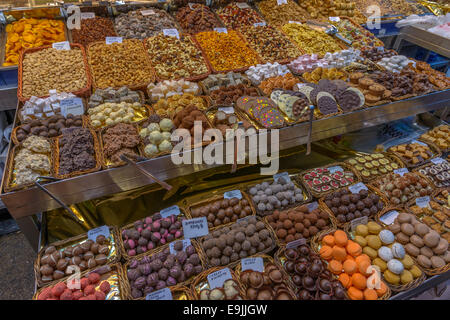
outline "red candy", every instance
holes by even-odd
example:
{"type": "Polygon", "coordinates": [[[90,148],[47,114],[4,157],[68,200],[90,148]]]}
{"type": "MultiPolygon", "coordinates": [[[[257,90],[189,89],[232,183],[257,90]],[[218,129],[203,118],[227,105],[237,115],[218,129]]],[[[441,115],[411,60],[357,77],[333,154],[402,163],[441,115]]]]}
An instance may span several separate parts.
{"type": "Polygon", "coordinates": [[[106,298],[106,296],[104,292],[102,291],[96,291],[95,294],[96,300],[105,300],[106,298]]]}
{"type": "Polygon", "coordinates": [[[96,284],[100,279],[100,275],[97,273],[91,273],[90,275],[89,273],[88,279],[91,285],[92,284],[96,284]]]}
{"type": "Polygon", "coordinates": [[[84,290],[84,294],[87,296],[95,293],[95,289],[94,285],[88,285],[84,290]]]}
{"type": "Polygon", "coordinates": [[[110,292],[110,286],[109,282],[105,281],[103,281],[100,286],[100,290],[104,293],[106,294],[110,292]]]}

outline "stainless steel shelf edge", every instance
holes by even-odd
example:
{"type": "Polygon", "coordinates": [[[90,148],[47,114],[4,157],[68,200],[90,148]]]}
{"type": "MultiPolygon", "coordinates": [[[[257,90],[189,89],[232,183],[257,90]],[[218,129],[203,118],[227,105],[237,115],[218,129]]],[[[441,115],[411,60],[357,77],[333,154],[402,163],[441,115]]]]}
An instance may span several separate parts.
{"type": "MultiPolygon", "coordinates": [[[[318,140],[407,117],[412,115],[450,106],[450,89],[388,104],[316,121],[313,124],[313,142],[318,140]]],[[[132,167],[126,166],[102,171],[47,184],[47,188],[67,204],[71,204],[89,200],[119,192],[126,191],[153,183],[132,167]]],[[[12,215],[16,219],[60,207],[57,203],[37,188],[31,188],[25,190],[2,194],[0,197],[12,215]]],[[[145,161],[140,164],[149,170],[159,179],[165,180],[193,173],[220,166],[215,164],[211,165],[202,164],[186,165],[174,165],[168,155],[158,158],[145,161]]],[[[279,133],[279,146],[280,150],[302,145],[307,142],[308,124],[305,123],[281,129],[279,133]]]]}

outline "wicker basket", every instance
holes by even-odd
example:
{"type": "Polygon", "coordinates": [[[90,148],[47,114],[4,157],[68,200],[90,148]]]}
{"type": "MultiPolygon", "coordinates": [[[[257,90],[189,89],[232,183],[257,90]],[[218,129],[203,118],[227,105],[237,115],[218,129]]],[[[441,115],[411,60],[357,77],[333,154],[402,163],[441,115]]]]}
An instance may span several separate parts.
{"type": "Polygon", "coordinates": [[[417,140],[426,144],[429,148],[432,153],[432,155],[430,158],[419,163],[414,165],[407,162],[402,156],[395,152],[391,151],[392,147],[388,148],[387,152],[394,154],[399,158],[400,158],[407,168],[411,169],[414,168],[421,166],[431,161],[431,159],[438,157],[440,157],[442,154],[440,150],[435,144],[428,142],[422,141],[421,139],[417,139],[417,140]]]}
{"type": "MultiPolygon", "coordinates": [[[[45,46],[37,47],[26,49],[20,52],[19,58],[18,77],[18,85],[17,94],[19,101],[24,102],[30,99],[32,97],[27,97],[23,96],[23,62],[25,55],[31,53],[39,51],[48,48],[52,48],[52,45],[47,45],[45,46]]],[[[75,43],[71,43],[70,46],[72,48],[80,48],[83,59],[85,70],[86,81],[86,85],[84,88],[71,92],[75,95],[81,97],[87,97],[90,93],[92,82],[92,80],[89,67],[88,66],[87,58],[85,50],[83,46],[75,43]]],[[[47,95],[43,96],[38,97],[40,98],[45,98],[49,96],[47,95]]]]}
{"type": "MultiPolygon", "coordinates": [[[[40,269],[41,265],[41,259],[44,255],[44,253],[48,246],[46,246],[40,250],[34,263],[35,280],[36,280],[37,287],[41,287],[54,284],[58,282],[62,281],[68,278],[70,276],[66,276],[60,279],[49,282],[43,282],[41,279],[40,269]]],[[[120,261],[121,256],[117,242],[119,238],[118,230],[114,227],[109,227],[111,237],[113,240],[110,251],[107,263],[113,264],[120,261]]],[[[83,242],[88,238],[86,233],[70,238],[63,240],[57,241],[49,245],[54,246],[58,249],[57,250],[71,246],[76,245],[83,242]]],[[[84,273],[94,270],[92,269],[87,269],[84,273]]]]}
{"type": "MultiPolygon", "coordinates": [[[[128,273],[128,268],[131,262],[132,261],[128,261],[123,265],[123,269],[124,279],[123,284],[125,296],[129,299],[135,300],[134,299],[131,294],[131,288],[127,273],[128,273]]],[[[204,271],[206,268],[206,263],[204,258],[203,253],[198,244],[196,240],[191,239],[191,244],[195,249],[200,258],[200,262],[204,271]]],[[[138,257],[133,257],[139,260],[146,256],[151,256],[160,252],[161,252],[167,248],[169,248],[169,244],[159,247],[152,251],[141,255],[138,257]]],[[[192,275],[191,277],[183,282],[177,284],[171,289],[175,287],[177,288],[185,286],[189,286],[190,283],[195,279],[192,275]]],[[[142,300],[145,298],[137,299],[138,300],[142,300]]]]}
{"type": "MultiPolygon", "coordinates": [[[[200,291],[203,289],[208,288],[209,290],[209,285],[207,280],[207,276],[212,273],[220,270],[226,268],[224,267],[213,267],[204,271],[195,277],[192,282],[190,286],[191,294],[193,300],[200,300],[200,291]]],[[[233,270],[232,271],[230,267],[230,273],[232,277],[233,280],[238,284],[239,288],[239,295],[243,298],[245,297],[245,293],[239,280],[239,279],[233,270]]]]}
{"type": "MultiPolygon", "coordinates": [[[[14,173],[13,175],[15,157],[17,152],[22,148],[22,143],[17,144],[19,145],[14,146],[11,150],[4,170],[5,174],[4,192],[10,192],[28,188],[35,186],[35,183],[27,183],[29,184],[11,186],[13,179],[14,173]]],[[[50,165],[50,169],[49,176],[55,176],[54,165],[54,156],[55,150],[53,144],[50,139],[46,139],[50,144],[51,153],[47,155],[49,159],[50,165]]]]}
{"type": "MultiPolygon", "coordinates": [[[[324,192],[318,192],[309,187],[309,186],[304,179],[303,176],[314,170],[319,168],[315,168],[313,169],[305,170],[300,173],[297,177],[301,182],[304,187],[316,198],[319,198],[324,196],[335,191],[336,191],[336,189],[332,189],[328,191],[324,192]]],[[[344,162],[335,162],[320,168],[327,168],[335,166],[339,166],[343,168],[344,172],[346,170],[352,172],[354,175],[354,180],[352,184],[355,183],[361,182],[362,180],[361,176],[357,170],[353,168],[354,167],[349,164],[344,162]]]]}
{"type": "Polygon", "coordinates": [[[55,177],[61,179],[65,179],[94,172],[101,170],[101,153],[97,135],[96,135],[95,131],[89,128],[89,130],[93,138],[94,150],[94,155],[96,162],[96,166],[92,168],[84,170],[79,171],[75,171],[64,175],[59,173],[59,140],[62,136],[56,138],[54,142],[54,151],[55,149],[53,160],[54,171],[55,177]]]}
{"type": "MultiPolygon", "coordinates": [[[[282,267],[280,267],[279,263],[278,265],[272,257],[264,254],[260,254],[253,257],[259,257],[263,259],[264,267],[265,268],[266,263],[271,263],[277,266],[279,270],[282,274],[283,281],[282,281],[286,286],[287,288],[289,293],[293,299],[291,300],[297,300],[297,296],[292,282],[290,281],[289,276],[282,267]]],[[[240,280],[240,278],[242,271],[242,265],[238,264],[235,269],[235,273],[237,278],[240,280]]],[[[247,286],[241,282],[242,288],[245,293],[247,292],[247,286]]],[[[247,299],[247,295],[246,294],[242,297],[246,300],[250,300],[252,299],[247,299]]]]}
{"type": "Polygon", "coordinates": [[[402,212],[406,211],[403,206],[390,206],[386,207],[375,216],[375,218],[376,222],[386,228],[388,225],[384,223],[381,219],[384,215],[392,211],[402,212]]]}
{"type": "MultiPolygon", "coordinates": [[[[134,256],[129,256],[126,249],[125,250],[124,242],[122,238],[122,233],[126,230],[130,229],[134,226],[134,222],[126,225],[118,229],[118,236],[119,236],[117,241],[118,247],[121,253],[123,260],[128,261],[132,259],[139,259],[147,255],[152,255],[152,254],[160,251],[159,248],[164,247],[169,243],[162,245],[140,254],[138,254],[134,256]]],[[[180,212],[181,213],[177,216],[177,220],[181,220],[183,218],[187,218],[187,215],[185,209],[179,206],[180,212]]],[[[172,242],[185,239],[183,238],[175,239],[172,242]]]]}
{"type": "MultiPolygon", "coordinates": [[[[124,276],[121,264],[117,263],[108,264],[112,270],[106,273],[110,275],[106,278],[105,275],[101,275],[100,279],[100,283],[103,281],[107,281],[111,284],[111,289],[110,293],[116,291],[116,293],[110,298],[107,297],[106,300],[126,300],[127,298],[124,291],[124,276]],[[117,274],[117,280],[113,280],[109,279],[112,274],[117,274]]],[[[58,283],[65,281],[60,279],[44,286],[36,291],[32,299],[33,300],[37,300],[41,292],[48,287],[52,287],[58,283]]],[[[81,273],[81,278],[82,278],[99,269],[100,268],[95,268],[92,270],[88,270],[81,273]]]]}
{"type": "Polygon", "coordinates": [[[438,200],[438,196],[444,191],[446,191],[450,192],[450,187],[446,187],[448,188],[440,188],[436,190],[434,195],[433,197],[434,201],[435,201],[441,205],[446,206],[444,207],[450,208],[450,204],[447,199],[445,202],[439,199],[438,200]]]}
{"type": "MultiPolygon", "coordinates": [[[[434,177],[432,176],[427,175],[420,172],[421,169],[424,169],[435,164],[431,163],[431,162],[418,167],[417,167],[412,170],[412,172],[421,174],[429,179],[433,184],[436,189],[447,188],[445,187],[450,188],[450,184],[450,182],[446,182],[449,184],[448,186],[442,186],[438,187],[436,184],[436,181],[434,177]]],[[[448,163],[445,159],[444,161],[445,161],[448,163]]],[[[449,180],[445,180],[447,181],[449,180]]]]}

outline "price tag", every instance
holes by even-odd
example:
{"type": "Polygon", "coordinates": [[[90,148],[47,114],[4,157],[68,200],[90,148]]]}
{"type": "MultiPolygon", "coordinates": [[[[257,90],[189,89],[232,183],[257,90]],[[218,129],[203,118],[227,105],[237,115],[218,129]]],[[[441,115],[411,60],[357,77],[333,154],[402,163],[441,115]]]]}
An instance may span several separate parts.
{"type": "Polygon", "coordinates": [[[400,175],[401,176],[405,175],[404,174],[409,172],[410,171],[406,168],[398,168],[400,169],[395,169],[393,172],[400,175]]]}
{"type": "Polygon", "coordinates": [[[376,51],[380,52],[384,52],[384,47],[383,46],[379,46],[375,48],[378,50],[376,51]]]}
{"type": "Polygon", "coordinates": [[[214,31],[221,33],[227,33],[227,29],[225,28],[214,28],[214,31]]]}
{"type": "Polygon", "coordinates": [[[186,238],[194,238],[203,236],[208,234],[209,232],[208,225],[206,217],[199,217],[201,218],[186,219],[182,221],[183,231],[185,239],[186,238]]]}
{"type": "Polygon", "coordinates": [[[82,20],[84,19],[88,19],[95,18],[95,13],[93,12],[81,12],[80,16],[82,20]]]}
{"type": "Polygon", "coordinates": [[[428,196],[423,196],[425,197],[416,198],[415,203],[416,201],[416,205],[422,208],[424,208],[428,207],[428,205],[430,201],[430,197],[428,196]]]}
{"type": "Polygon", "coordinates": [[[97,236],[102,235],[106,236],[104,237],[109,239],[110,233],[108,226],[105,225],[100,227],[92,229],[87,232],[88,238],[89,239],[93,241],[96,241],[97,236]]]}
{"type": "Polygon", "coordinates": [[[159,0],[156,2],[160,3],[164,3],[167,1],[165,0],[159,0]]]}
{"type": "Polygon", "coordinates": [[[154,15],[155,13],[155,11],[151,9],[147,9],[149,10],[142,10],[141,13],[143,16],[154,15]]]}
{"type": "Polygon", "coordinates": [[[280,5],[287,4],[287,0],[277,0],[277,3],[280,7],[280,5]]]}
{"type": "Polygon", "coordinates": [[[224,193],[224,199],[230,199],[235,198],[242,199],[242,195],[240,190],[233,190],[224,193]]]}
{"type": "Polygon", "coordinates": [[[64,41],[62,42],[57,42],[52,44],[52,48],[56,49],[57,50],[70,50],[70,43],[68,41],[64,41]]]}
{"type": "Polygon", "coordinates": [[[242,9],[249,8],[251,7],[246,3],[236,3],[236,6],[242,9]]]}
{"type": "Polygon", "coordinates": [[[178,216],[181,213],[179,207],[176,205],[169,207],[162,210],[160,212],[162,218],[166,218],[172,215],[178,216]]]}
{"type": "Polygon", "coordinates": [[[329,17],[329,20],[333,22],[339,22],[340,21],[340,17],[329,17]]]}
{"type": "Polygon", "coordinates": [[[261,22],[257,23],[254,23],[253,26],[255,27],[266,26],[266,22],[261,22]]]}
{"type": "Polygon", "coordinates": [[[182,241],[183,245],[182,251],[185,251],[186,247],[187,247],[192,244],[191,243],[190,239],[182,239],[184,240],[179,240],[171,242],[169,245],[170,253],[175,255],[177,252],[174,248],[175,243],[182,241]]]}
{"type": "Polygon", "coordinates": [[[358,225],[363,224],[365,224],[364,225],[368,223],[368,217],[366,216],[365,216],[358,218],[354,219],[350,222],[351,226],[351,230],[354,231],[358,225]]]}
{"type": "Polygon", "coordinates": [[[420,141],[416,140],[412,140],[411,143],[416,143],[420,145],[428,147],[427,144],[424,143],[420,141]]]}
{"type": "Polygon", "coordinates": [[[304,238],[300,238],[302,239],[299,239],[289,242],[286,244],[286,248],[289,249],[295,248],[299,246],[307,244],[306,243],[306,239],[304,238]]]}
{"type": "Polygon", "coordinates": [[[106,37],[105,42],[106,40],[106,44],[109,44],[107,45],[114,43],[122,43],[122,37],[106,37]]]}
{"type": "Polygon", "coordinates": [[[273,177],[274,181],[277,182],[278,182],[278,179],[282,177],[288,182],[291,182],[288,172],[283,172],[281,173],[275,174],[273,177]]]}
{"type": "Polygon", "coordinates": [[[342,167],[340,166],[331,166],[333,167],[329,167],[328,170],[331,174],[333,174],[338,171],[344,172],[342,171],[344,171],[342,167]]]}
{"type": "Polygon", "coordinates": [[[225,268],[209,274],[207,277],[210,289],[213,289],[219,287],[223,287],[223,283],[227,280],[232,278],[229,268],[225,268]]]}
{"type": "Polygon", "coordinates": [[[390,211],[381,217],[380,216],[380,221],[387,225],[391,225],[399,214],[399,212],[394,210],[392,211],[390,211]]]}
{"type": "Polygon", "coordinates": [[[77,97],[73,97],[75,98],[70,98],[64,99],[60,101],[61,113],[65,118],[68,114],[77,115],[83,115],[84,113],[84,107],[82,99],[77,97]]]}
{"type": "Polygon", "coordinates": [[[381,36],[385,35],[386,34],[386,30],[387,29],[384,28],[380,29],[379,34],[381,36]]]}
{"type": "Polygon", "coordinates": [[[234,114],[235,112],[234,108],[232,107],[219,107],[218,110],[223,112],[227,114],[234,114]]]}
{"type": "Polygon", "coordinates": [[[368,190],[368,189],[364,184],[360,182],[361,183],[358,183],[354,185],[348,187],[349,190],[353,193],[358,193],[362,190],[368,190]]]}
{"type": "Polygon", "coordinates": [[[439,164],[447,162],[447,161],[439,157],[437,158],[430,159],[432,160],[430,161],[434,164],[439,164]]]}
{"type": "Polygon", "coordinates": [[[146,300],[173,300],[172,294],[170,289],[166,287],[166,288],[161,289],[150,293],[146,296],[146,300]]]}
{"type": "Polygon", "coordinates": [[[192,10],[194,10],[195,4],[193,3],[188,3],[189,8],[192,10]]]}
{"type": "Polygon", "coordinates": [[[259,272],[264,272],[264,267],[263,258],[259,257],[254,257],[252,258],[247,258],[241,259],[241,265],[242,271],[251,270],[259,272]]]}
{"type": "Polygon", "coordinates": [[[177,29],[163,29],[163,33],[165,36],[169,36],[178,38],[179,40],[179,34],[177,29]]]}
{"type": "Polygon", "coordinates": [[[316,201],[308,204],[307,205],[309,212],[310,212],[318,208],[318,202],[316,201]]]}
{"type": "Polygon", "coordinates": [[[295,21],[289,21],[289,24],[301,24],[301,22],[295,21]]]}

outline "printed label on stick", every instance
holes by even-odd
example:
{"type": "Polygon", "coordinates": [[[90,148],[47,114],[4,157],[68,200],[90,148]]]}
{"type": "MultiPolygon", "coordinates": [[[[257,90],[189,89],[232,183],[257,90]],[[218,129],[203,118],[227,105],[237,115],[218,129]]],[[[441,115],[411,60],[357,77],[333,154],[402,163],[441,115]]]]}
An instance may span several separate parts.
{"type": "Polygon", "coordinates": [[[161,289],[150,293],[146,296],[146,300],[173,300],[172,294],[170,289],[166,287],[166,288],[161,289]]]}
{"type": "Polygon", "coordinates": [[[277,3],[280,7],[280,5],[287,4],[287,0],[277,0],[277,3]]]}
{"type": "Polygon", "coordinates": [[[432,160],[430,161],[434,164],[440,164],[446,162],[447,162],[447,161],[439,157],[437,158],[430,159],[432,160]]]}
{"type": "Polygon", "coordinates": [[[409,172],[410,171],[406,168],[398,168],[400,169],[395,169],[393,172],[400,175],[401,176],[405,175],[404,174],[409,172]]]}
{"type": "Polygon", "coordinates": [[[358,183],[356,184],[348,187],[348,189],[353,193],[358,193],[362,190],[368,190],[368,188],[362,183],[358,183]]]}
{"type": "Polygon", "coordinates": [[[264,22],[260,22],[258,23],[254,23],[253,26],[255,27],[266,26],[266,23],[264,22]]]}
{"type": "Polygon", "coordinates": [[[287,172],[284,172],[276,174],[273,176],[274,181],[277,182],[278,182],[278,181],[282,176],[286,181],[287,182],[291,182],[289,175],[289,173],[287,172]]]}
{"type": "Polygon", "coordinates": [[[422,208],[424,208],[428,207],[428,205],[430,201],[430,197],[428,196],[423,196],[425,197],[416,198],[415,203],[416,201],[416,205],[422,208]]]}
{"type": "Polygon", "coordinates": [[[161,216],[164,218],[166,218],[172,215],[178,216],[181,213],[179,207],[176,205],[169,207],[164,209],[160,211],[161,216]]]}
{"type": "Polygon", "coordinates": [[[92,229],[87,232],[88,238],[89,239],[95,242],[97,237],[97,236],[102,235],[106,236],[104,237],[109,239],[110,233],[108,226],[104,225],[97,228],[92,229]]]}
{"type": "Polygon", "coordinates": [[[241,190],[234,190],[226,192],[224,194],[224,199],[230,199],[235,198],[242,199],[242,195],[240,191],[241,190]]]}
{"type": "Polygon", "coordinates": [[[179,33],[177,29],[163,29],[163,33],[165,36],[169,36],[176,37],[179,39],[179,33]]]}
{"type": "Polygon", "coordinates": [[[143,16],[154,15],[155,13],[155,11],[151,9],[147,9],[149,10],[142,10],[141,13],[143,16]]]}
{"type": "Polygon", "coordinates": [[[240,8],[242,9],[249,8],[251,7],[246,3],[237,3],[236,5],[240,8]]]}
{"type": "Polygon", "coordinates": [[[219,270],[208,275],[207,278],[209,285],[210,289],[218,288],[223,287],[223,283],[227,280],[232,278],[231,273],[229,268],[225,268],[220,270],[219,270]]]}
{"type": "Polygon", "coordinates": [[[234,108],[235,107],[219,107],[218,110],[223,112],[227,114],[233,114],[235,113],[234,108]]]}
{"type": "Polygon", "coordinates": [[[340,21],[340,17],[329,17],[329,20],[333,22],[339,22],[340,21]]]}
{"type": "Polygon", "coordinates": [[[62,42],[57,42],[52,44],[52,48],[56,49],[57,50],[70,50],[70,43],[68,41],[64,41],[62,42]]]}
{"type": "Polygon", "coordinates": [[[308,204],[307,205],[309,212],[310,212],[318,208],[318,202],[316,201],[308,204]]]}
{"type": "Polygon", "coordinates": [[[61,114],[65,117],[69,114],[75,115],[80,115],[84,114],[84,107],[82,99],[78,97],[73,97],[75,98],[67,98],[63,100],[60,101],[61,114]]]}
{"type": "Polygon", "coordinates": [[[394,210],[392,211],[390,211],[382,216],[380,219],[383,223],[387,225],[391,225],[395,220],[398,215],[399,215],[398,211],[394,210]]]}
{"type": "Polygon", "coordinates": [[[95,18],[95,13],[93,12],[81,12],[81,17],[82,21],[84,19],[88,19],[95,18]]]}
{"type": "Polygon", "coordinates": [[[180,241],[184,244],[183,245],[182,251],[185,251],[186,247],[187,247],[192,244],[191,243],[190,239],[185,239],[181,240],[178,240],[174,241],[169,244],[170,253],[175,255],[177,252],[174,247],[175,244],[180,241]]]}
{"type": "Polygon", "coordinates": [[[416,140],[412,140],[411,143],[416,143],[423,146],[428,147],[426,146],[428,145],[423,142],[416,140]]]}
{"type": "Polygon", "coordinates": [[[368,217],[366,216],[365,216],[358,218],[354,219],[350,222],[351,226],[351,230],[354,231],[358,225],[362,224],[366,225],[368,222],[368,217]]]}
{"type": "Polygon", "coordinates": [[[333,174],[338,171],[344,172],[342,171],[344,171],[342,167],[340,166],[331,166],[333,167],[329,167],[328,170],[331,174],[333,174]]]}
{"type": "Polygon", "coordinates": [[[264,267],[263,258],[259,257],[254,257],[252,258],[247,258],[241,259],[241,267],[242,271],[251,270],[260,272],[264,272],[264,267]]]}
{"type": "Polygon", "coordinates": [[[184,237],[187,238],[194,238],[203,236],[208,234],[209,232],[208,225],[206,217],[202,217],[198,218],[188,219],[182,221],[184,237]]]}
{"type": "Polygon", "coordinates": [[[105,42],[106,40],[106,44],[118,43],[122,43],[122,37],[106,37],[105,42]]]}
{"type": "Polygon", "coordinates": [[[214,28],[214,31],[221,33],[227,33],[227,29],[225,28],[214,28]]]}

